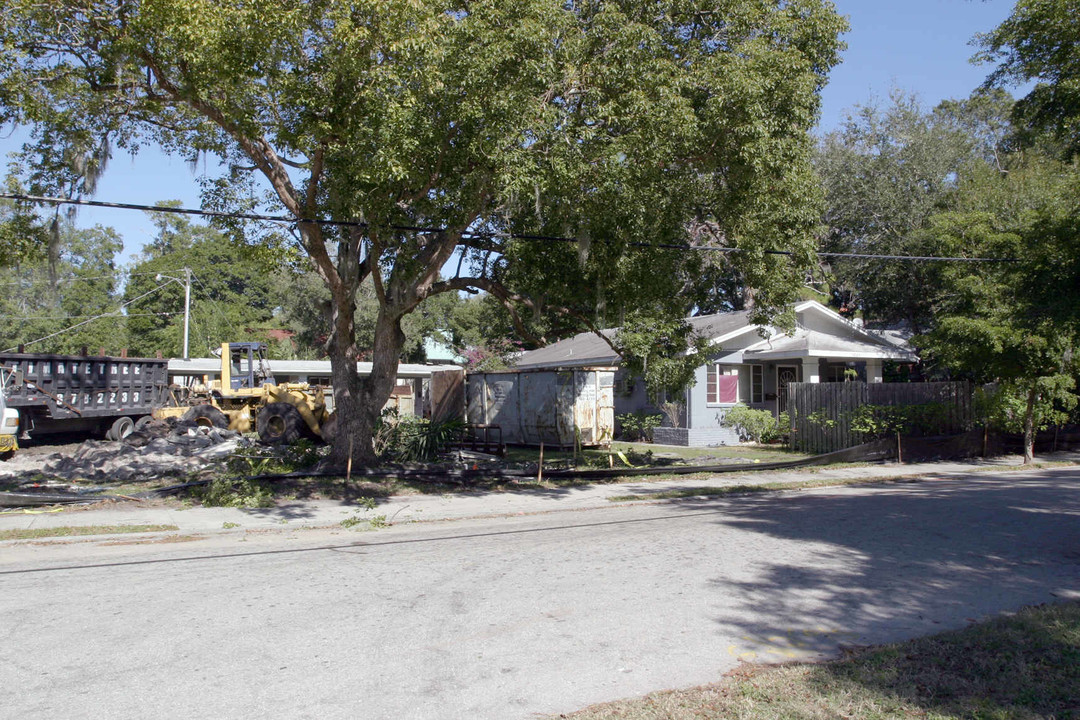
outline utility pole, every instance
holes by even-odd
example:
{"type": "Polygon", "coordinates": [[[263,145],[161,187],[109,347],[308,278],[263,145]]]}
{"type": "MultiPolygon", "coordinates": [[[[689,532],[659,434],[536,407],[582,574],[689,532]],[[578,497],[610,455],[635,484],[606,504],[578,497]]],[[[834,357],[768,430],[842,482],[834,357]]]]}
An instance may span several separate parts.
{"type": "Polygon", "coordinates": [[[184,325],[183,338],[183,358],[186,360],[190,359],[189,348],[190,307],[191,277],[191,272],[188,267],[183,268],[184,275],[185,297],[184,325]]]}

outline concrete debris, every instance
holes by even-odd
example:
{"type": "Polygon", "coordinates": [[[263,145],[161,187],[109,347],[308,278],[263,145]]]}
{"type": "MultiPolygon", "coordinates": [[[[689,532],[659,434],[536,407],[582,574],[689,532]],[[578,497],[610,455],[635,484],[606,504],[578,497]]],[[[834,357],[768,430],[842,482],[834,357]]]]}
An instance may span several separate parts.
{"type": "Polygon", "coordinates": [[[183,421],[153,421],[144,425],[121,442],[86,440],[71,454],[55,453],[22,459],[19,453],[9,461],[0,465],[0,476],[46,476],[60,479],[115,483],[123,483],[163,477],[187,477],[225,459],[239,449],[252,446],[255,442],[242,437],[239,432],[201,426],[183,421]]]}

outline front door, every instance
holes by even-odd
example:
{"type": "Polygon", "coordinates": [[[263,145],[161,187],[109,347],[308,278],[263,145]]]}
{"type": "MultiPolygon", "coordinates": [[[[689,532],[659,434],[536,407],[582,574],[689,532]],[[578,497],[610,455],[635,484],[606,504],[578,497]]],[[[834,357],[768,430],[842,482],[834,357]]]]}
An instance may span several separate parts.
{"type": "Polygon", "coordinates": [[[777,368],[777,385],[778,413],[782,413],[787,411],[788,403],[788,384],[792,382],[798,382],[799,374],[799,366],[778,365],[777,368]]]}

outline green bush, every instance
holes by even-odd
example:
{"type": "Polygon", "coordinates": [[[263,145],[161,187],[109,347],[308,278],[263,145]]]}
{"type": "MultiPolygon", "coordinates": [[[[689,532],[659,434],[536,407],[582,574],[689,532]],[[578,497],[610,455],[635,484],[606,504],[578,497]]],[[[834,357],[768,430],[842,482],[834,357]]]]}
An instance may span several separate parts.
{"type": "Polygon", "coordinates": [[[854,432],[861,433],[872,439],[880,438],[898,433],[903,434],[940,435],[953,430],[949,425],[949,407],[942,403],[932,402],[922,404],[899,406],[861,405],[850,414],[850,429],[854,432]]]}
{"type": "Polygon", "coordinates": [[[375,435],[375,448],[380,457],[400,462],[424,462],[431,461],[451,443],[459,438],[464,427],[462,421],[455,419],[439,422],[435,422],[410,415],[400,416],[396,409],[390,408],[383,412],[377,425],[375,435]]]}
{"type": "Polygon", "coordinates": [[[769,443],[777,440],[787,433],[789,420],[782,424],[774,417],[770,411],[749,408],[745,405],[737,404],[730,408],[725,415],[721,425],[734,428],[742,440],[747,440],[759,443],[769,443]]]}
{"type": "Polygon", "coordinates": [[[636,441],[643,440],[652,442],[653,430],[661,425],[664,416],[657,414],[650,414],[643,411],[618,415],[616,418],[620,424],[623,437],[629,441],[636,441]]]}
{"type": "Polygon", "coordinates": [[[213,507],[256,508],[271,507],[274,503],[274,496],[272,491],[262,483],[246,478],[223,477],[213,479],[208,485],[203,488],[195,490],[193,494],[204,506],[213,507]]]}

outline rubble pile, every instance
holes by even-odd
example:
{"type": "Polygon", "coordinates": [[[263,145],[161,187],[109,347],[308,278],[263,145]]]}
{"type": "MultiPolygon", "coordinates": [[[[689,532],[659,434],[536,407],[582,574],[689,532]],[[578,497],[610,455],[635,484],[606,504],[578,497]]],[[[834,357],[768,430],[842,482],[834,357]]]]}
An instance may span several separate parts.
{"type": "Polygon", "coordinates": [[[164,477],[187,477],[253,443],[238,432],[201,426],[190,422],[171,420],[148,422],[120,442],[87,440],[72,454],[55,453],[28,459],[35,462],[21,462],[18,455],[2,467],[5,475],[21,475],[32,473],[65,479],[79,479],[97,482],[120,483],[164,477]]]}

